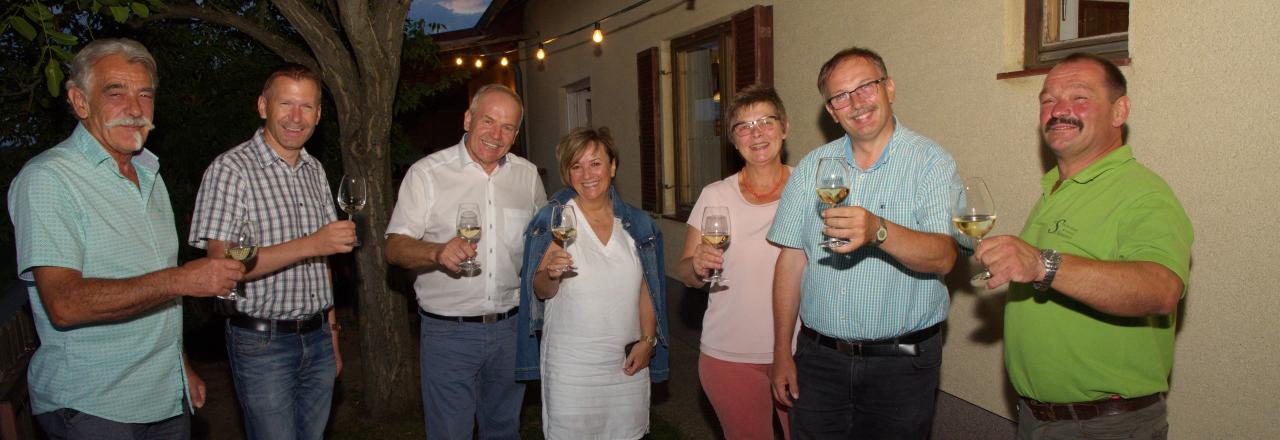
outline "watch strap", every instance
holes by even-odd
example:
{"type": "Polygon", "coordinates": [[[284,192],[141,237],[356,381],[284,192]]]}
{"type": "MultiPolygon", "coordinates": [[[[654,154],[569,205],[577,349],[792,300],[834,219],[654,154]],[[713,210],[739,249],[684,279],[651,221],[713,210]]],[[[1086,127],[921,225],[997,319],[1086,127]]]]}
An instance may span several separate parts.
{"type": "Polygon", "coordinates": [[[1041,257],[1045,270],[1044,278],[1040,281],[1036,281],[1032,283],[1033,287],[1037,290],[1042,291],[1048,290],[1051,286],[1061,262],[1061,256],[1055,249],[1043,249],[1041,252],[1041,257]]]}
{"type": "Polygon", "coordinates": [[[884,217],[880,216],[877,216],[879,224],[879,227],[876,233],[875,241],[873,243],[877,246],[883,244],[886,239],[888,234],[886,225],[884,217]]]}

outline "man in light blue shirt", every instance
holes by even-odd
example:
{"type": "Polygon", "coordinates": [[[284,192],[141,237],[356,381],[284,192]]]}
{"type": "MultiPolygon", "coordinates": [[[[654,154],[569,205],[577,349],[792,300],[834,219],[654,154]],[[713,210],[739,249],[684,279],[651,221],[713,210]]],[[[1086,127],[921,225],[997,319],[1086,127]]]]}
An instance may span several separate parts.
{"type": "Polygon", "coordinates": [[[957,257],[957,246],[949,234],[951,196],[959,184],[954,160],[940,145],[902,125],[892,114],[895,87],[880,56],[871,50],[854,47],[837,53],[822,68],[817,82],[828,112],[847,135],[818,148],[803,158],[785,187],[768,240],[783,247],[775,267],[774,294],[775,343],[772,376],[775,398],[790,409],[792,438],[928,438],[939,377],[942,339],[938,331],[950,305],[942,275],[950,271],[957,257]],[[827,156],[847,166],[848,199],[830,210],[815,194],[818,162],[827,156]],[[798,314],[803,324],[793,356],[792,336],[798,314]],[[848,244],[822,247],[824,236],[846,240],[848,244]]]}
{"type": "Polygon", "coordinates": [[[67,88],[69,102],[80,121],[70,138],[30,160],[12,183],[8,196],[10,215],[15,227],[19,277],[26,281],[40,344],[29,365],[28,378],[33,413],[48,436],[54,439],[161,439],[190,437],[189,403],[199,408],[204,402],[204,384],[186,367],[182,352],[182,295],[209,296],[226,293],[241,277],[244,267],[230,259],[200,259],[176,268],[179,243],[166,187],[158,172],[158,157],[141,147],[151,129],[156,81],[155,61],[144,47],[134,40],[95,40],[77,53],[67,88]]]}

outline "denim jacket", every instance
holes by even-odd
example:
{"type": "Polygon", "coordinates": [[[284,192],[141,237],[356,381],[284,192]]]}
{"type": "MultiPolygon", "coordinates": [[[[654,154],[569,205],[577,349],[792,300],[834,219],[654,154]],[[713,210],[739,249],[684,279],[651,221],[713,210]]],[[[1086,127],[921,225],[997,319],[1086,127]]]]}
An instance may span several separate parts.
{"type": "MultiPolygon", "coordinates": [[[[553,238],[550,229],[552,205],[568,203],[577,193],[571,188],[565,188],[553,195],[548,204],[540,208],[524,232],[524,249],[520,288],[520,309],[517,326],[516,380],[537,380],[540,376],[540,338],[538,333],[542,331],[544,320],[544,303],[534,294],[533,281],[536,271],[553,238]]],[[[668,330],[666,307],[665,273],[662,238],[659,227],[646,212],[623,202],[613,186],[608,192],[613,204],[614,215],[621,220],[623,227],[634,240],[657,319],[658,345],[648,367],[652,382],[664,382],[669,377],[668,360],[668,330]]]]}

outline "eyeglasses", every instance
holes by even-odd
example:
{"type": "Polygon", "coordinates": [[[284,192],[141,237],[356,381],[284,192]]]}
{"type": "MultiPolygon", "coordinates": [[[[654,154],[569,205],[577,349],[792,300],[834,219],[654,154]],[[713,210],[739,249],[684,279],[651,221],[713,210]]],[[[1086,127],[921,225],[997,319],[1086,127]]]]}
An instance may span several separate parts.
{"type": "Polygon", "coordinates": [[[750,135],[753,128],[759,128],[761,131],[768,132],[772,131],[780,120],[778,116],[768,115],[755,120],[739,122],[731,126],[731,131],[735,136],[744,137],[750,135]]]}
{"type": "Polygon", "coordinates": [[[837,110],[848,107],[852,101],[852,95],[856,95],[865,100],[872,99],[877,91],[876,86],[880,84],[888,78],[886,77],[880,77],[880,78],[863,84],[850,91],[837,94],[827,99],[827,104],[837,110]]]}

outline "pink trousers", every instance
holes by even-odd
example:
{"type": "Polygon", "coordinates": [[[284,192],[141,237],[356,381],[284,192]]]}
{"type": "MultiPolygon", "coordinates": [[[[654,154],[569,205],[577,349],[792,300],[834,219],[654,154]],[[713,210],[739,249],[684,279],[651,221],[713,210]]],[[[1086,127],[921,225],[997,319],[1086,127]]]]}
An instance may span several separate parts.
{"type": "Polygon", "coordinates": [[[769,374],[770,365],[742,363],[720,360],[702,353],[699,358],[699,375],[702,386],[716,412],[725,436],[727,440],[756,439],[774,440],[773,422],[775,412],[779,419],[785,439],[790,439],[788,415],[786,409],[775,402],[772,396],[769,374]]]}

